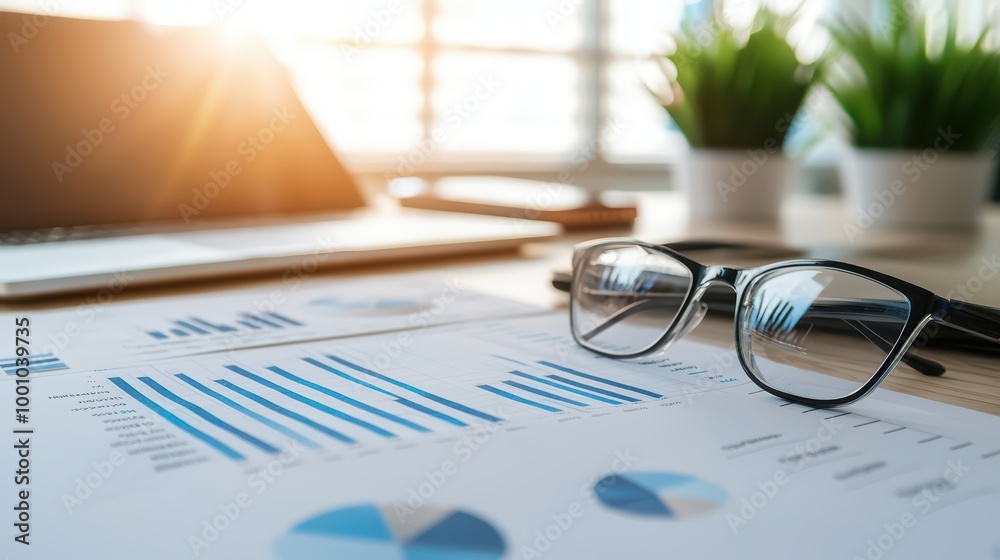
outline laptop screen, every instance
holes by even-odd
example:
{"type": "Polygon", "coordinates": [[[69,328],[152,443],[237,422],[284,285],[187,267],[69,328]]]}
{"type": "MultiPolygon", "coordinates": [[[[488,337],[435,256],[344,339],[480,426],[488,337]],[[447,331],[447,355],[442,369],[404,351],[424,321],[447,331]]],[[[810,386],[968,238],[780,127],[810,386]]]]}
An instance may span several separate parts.
{"type": "Polygon", "coordinates": [[[361,207],[364,203],[357,188],[294,93],[289,76],[262,40],[231,36],[209,28],[166,28],[125,21],[96,21],[0,12],[0,77],[0,181],[4,200],[0,207],[0,231],[158,221],[192,222],[219,217],[282,215],[323,212],[361,207]]]}

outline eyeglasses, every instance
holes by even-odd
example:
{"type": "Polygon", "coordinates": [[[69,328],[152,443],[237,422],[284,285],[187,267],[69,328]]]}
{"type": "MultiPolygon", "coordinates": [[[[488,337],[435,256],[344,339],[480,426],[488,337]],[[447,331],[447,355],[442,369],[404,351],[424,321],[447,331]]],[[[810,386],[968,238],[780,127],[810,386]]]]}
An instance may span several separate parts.
{"type": "Polygon", "coordinates": [[[724,285],[736,291],[735,332],[738,359],[751,380],[764,390],[784,399],[816,407],[833,407],[852,403],[870,394],[901,361],[928,375],[942,375],[943,366],[908,352],[922,329],[934,321],[995,342],[1000,341],[1000,310],[944,298],[908,282],[862,267],[833,261],[805,259],[782,262],[744,270],[700,264],[669,248],[625,239],[606,239],[578,245],[574,251],[570,314],[573,337],[580,345],[603,356],[632,360],[662,351],[689,332],[701,321],[709,307],[703,300],[710,286],[724,285]]]}

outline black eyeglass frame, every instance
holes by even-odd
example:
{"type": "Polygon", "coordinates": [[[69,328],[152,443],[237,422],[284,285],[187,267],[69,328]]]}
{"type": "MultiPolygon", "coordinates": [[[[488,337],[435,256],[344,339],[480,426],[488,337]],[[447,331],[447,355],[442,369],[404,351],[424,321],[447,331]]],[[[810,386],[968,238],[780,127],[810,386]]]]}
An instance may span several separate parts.
{"type": "Polygon", "coordinates": [[[613,247],[635,246],[668,256],[687,268],[692,278],[689,288],[673,319],[656,342],[641,351],[628,354],[617,354],[604,351],[581,339],[575,328],[571,329],[575,341],[588,350],[606,357],[627,360],[641,358],[662,350],[675,337],[677,330],[685,327],[694,306],[712,284],[721,284],[731,287],[736,293],[736,307],[734,315],[734,332],[739,362],[752,381],[760,388],[783,399],[818,408],[829,408],[843,406],[856,402],[873,392],[896,366],[928,323],[936,321],[988,340],[1000,343],[1000,309],[947,299],[917,285],[877,271],[843,262],[819,259],[796,259],[745,269],[701,264],[670,248],[626,238],[612,238],[595,240],[577,245],[574,250],[570,313],[571,327],[575,325],[574,308],[586,255],[613,247]],[[769,385],[751,364],[743,337],[746,331],[747,296],[769,273],[788,269],[817,267],[849,273],[878,283],[898,293],[908,301],[909,312],[899,337],[893,343],[880,367],[866,383],[846,396],[834,399],[817,399],[789,393],[769,385]]]}

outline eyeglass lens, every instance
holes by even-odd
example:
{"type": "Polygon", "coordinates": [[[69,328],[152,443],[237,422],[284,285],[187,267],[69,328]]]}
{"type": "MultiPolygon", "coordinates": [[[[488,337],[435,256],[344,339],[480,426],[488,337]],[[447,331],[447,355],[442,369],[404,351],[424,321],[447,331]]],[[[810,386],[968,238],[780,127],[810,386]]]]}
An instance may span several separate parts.
{"type": "Polygon", "coordinates": [[[646,351],[654,347],[674,321],[693,281],[691,273],[687,267],[666,254],[634,244],[609,245],[587,252],[577,265],[578,279],[574,282],[572,328],[579,342],[587,347],[614,355],[628,355],[646,351]]]}
{"type": "Polygon", "coordinates": [[[844,271],[818,267],[797,267],[768,272],[751,285],[740,314],[743,357],[760,379],[769,386],[794,395],[821,400],[831,400],[848,396],[871,380],[888,357],[891,349],[901,336],[910,312],[908,300],[901,294],[873,280],[844,271]]]}

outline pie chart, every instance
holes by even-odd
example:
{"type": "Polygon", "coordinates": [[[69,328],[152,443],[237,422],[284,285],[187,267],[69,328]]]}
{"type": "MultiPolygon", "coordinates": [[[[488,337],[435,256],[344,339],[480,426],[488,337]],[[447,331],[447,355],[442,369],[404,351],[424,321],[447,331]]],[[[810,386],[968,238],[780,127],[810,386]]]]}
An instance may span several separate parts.
{"type": "Polygon", "coordinates": [[[690,475],[656,471],[645,471],[608,475],[599,480],[594,487],[595,494],[603,505],[612,509],[632,514],[650,517],[664,517],[677,519],[709,513],[717,509],[727,501],[725,490],[690,475]]]}
{"type": "MultiPolygon", "coordinates": [[[[358,316],[378,316],[407,315],[418,312],[425,303],[417,299],[406,298],[347,299],[336,297],[325,297],[308,302],[307,307],[310,311],[325,314],[333,313],[358,316]]],[[[428,297],[427,302],[432,298],[428,297]]]]}
{"type": "Polygon", "coordinates": [[[278,557],[282,560],[328,560],[333,559],[414,560],[499,560],[507,550],[502,536],[491,524],[471,514],[460,511],[426,507],[418,509],[362,504],[325,512],[301,522],[278,540],[275,546],[278,557]]]}

